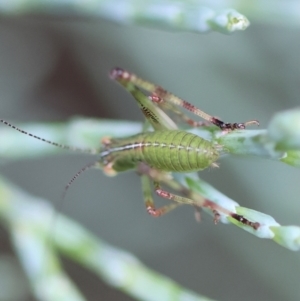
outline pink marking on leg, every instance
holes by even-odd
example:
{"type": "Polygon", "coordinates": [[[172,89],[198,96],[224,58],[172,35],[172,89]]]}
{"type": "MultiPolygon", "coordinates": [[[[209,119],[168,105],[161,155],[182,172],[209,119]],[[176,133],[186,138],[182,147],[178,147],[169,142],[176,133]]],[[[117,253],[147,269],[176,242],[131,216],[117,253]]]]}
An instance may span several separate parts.
{"type": "Polygon", "coordinates": [[[105,145],[106,146],[111,144],[111,137],[107,136],[104,136],[101,140],[101,144],[105,145]]]}
{"type": "Polygon", "coordinates": [[[195,206],[195,218],[198,223],[200,223],[202,219],[201,216],[201,208],[195,206]]]}
{"type": "Polygon", "coordinates": [[[146,208],[147,212],[152,216],[154,217],[158,217],[162,215],[162,212],[159,210],[157,210],[153,207],[150,206],[146,208]]]}
{"type": "Polygon", "coordinates": [[[147,200],[145,203],[146,207],[146,209],[148,213],[149,214],[154,217],[158,217],[166,213],[166,207],[162,207],[158,209],[156,209],[152,201],[151,200],[147,200]]]}
{"type": "Polygon", "coordinates": [[[215,225],[217,225],[218,221],[219,223],[220,218],[220,214],[215,210],[213,210],[214,217],[214,221],[213,219],[215,225]]]}
{"type": "Polygon", "coordinates": [[[169,193],[165,191],[160,189],[156,189],[155,191],[157,194],[158,195],[163,198],[170,199],[172,199],[172,195],[169,193]]]}
{"type": "Polygon", "coordinates": [[[105,174],[106,175],[111,177],[116,175],[117,173],[113,168],[113,163],[111,162],[107,164],[103,167],[103,171],[105,174]]]}
{"type": "Polygon", "coordinates": [[[153,94],[149,96],[149,98],[152,102],[157,103],[162,103],[163,101],[163,99],[157,95],[155,94],[153,94]]]}

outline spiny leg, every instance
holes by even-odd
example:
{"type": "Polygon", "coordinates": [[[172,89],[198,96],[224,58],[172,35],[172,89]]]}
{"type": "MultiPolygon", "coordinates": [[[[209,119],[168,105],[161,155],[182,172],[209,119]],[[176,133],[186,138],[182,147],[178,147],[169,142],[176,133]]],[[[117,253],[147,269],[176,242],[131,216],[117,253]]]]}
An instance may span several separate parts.
{"type": "Polygon", "coordinates": [[[125,87],[129,85],[138,87],[144,90],[149,92],[152,99],[156,99],[156,102],[166,102],[183,108],[187,110],[209,122],[217,126],[222,130],[226,130],[245,129],[246,126],[251,125],[259,125],[259,122],[257,120],[253,120],[242,123],[226,123],[208,114],[186,101],[182,99],[167,91],[161,87],[138,77],[134,74],[128,72],[120,68],[116,68],[111,71],[111,77],[117,81],[125,87]]]}
{"type": "Polygon", "coordinates": [[[154,217],[158,217],[163,215],[178,207],[181,204],[177,203],[174,203],[160,207],[161,208],[156,208],[152,197],[152,190],[150,186],[150,181],[149,176],[145,175],[141,175],[142,190],[143,192],[144,201],[146,208],[147,212],[152,216],[154,217]]]}
{"type": "Polygon", "coordinates": [[[163,130],[167,129],[171,130],[173,129],[177,129],[177,126],[171,118],[161,109],[155,104],[151,101],[149,99],[139,88],[126,77],[130,73],[124,73],[122,69],[116,68],[110,72],[110,77],[115,80],[119,83],[133,96],[146,119],[152,126],[156,130],[163,130]]]}
{"type": "Polygon", "coordinates": [[[159,196],[167,199],[172,200],[181,204],[187,204],[192,205],[196,207],[209,209],[214,215],[214,222],[217,223],[220,218],[220,214],[224,214],[225,216],[229,216],[245,225],[249,226],[256,230],[261,225],[257,222],[252,222],[242,216],[230,211],[207,199],[206,199],[200,195],[193,192],[171,178],[170,175],[154,169],[142,163],[138,167],[138,173],[141,175],[148,175],[154,181],[155,191],[159,196]],[[185,197],[174,194],[162,189],[159,183],[163,183],[172,189],[184,195],[185,197]]]}
{"type": "MultiPolygon", "coordinates": [[[[220,213],[230,216],[241,223],[251,227],[255,230],[259,229],[260,224],[256,222],[252,222],[240,215],[230,211],[220,206],[213,202],[193,193],[188,193],[191,198],[187,197],[183,197],[166,191],[167,190],[162,190],[160,185],[158,182],[154,182],[155,188],[155,192],[160,196],[164,198],[169,199],[182,204],[189,204],[191,205],[210,209],[214,215],[214,223],[217,224],[220,218],[220,213]]],[[[167,183],[174,187],[175,185],[168,180],[167,183]]],[[[183,188],[185,187],[181,187],[181,189],[183,188]]],[[[174,183],[178,184],[177,182],[174,183]]]]}
{"type": "Polygon", "coordinates": [[[223,214],[229,216],[243,224],[251,227],[255,230],[259,229],[260,224],[258,222],[254,222],[250,221],[241,215],[238,214],[220,206],[214,202],[205,198],[204,198],[198,194],[193,192],[192,191],[187,189],[183,186],[177,182],[172,180],[172,181],[166,179],[165,184],[166,184],[174,189],[177,186],[183,191],[186,193],[187,197],[195,201],[194,205],[197,206],[211,210],[214,215],[214,222],[216,225],[220,218],[220,214],[223,214]]]}
{"type": "Polygon", "coordinates": [[[187,124],[194,127],[199,126],[206,125],[206,123],[199,121],[195,121],[190,118],[182,112],[173,104],[163,101],[157,96],[152,95],[148,97],[135,85],[131,83],[131,81],[126,79],[126,74],[131,74],[127,73],[123,73],[122,74],[123,70],[119,68],[114,68],[110,74],[111,78],[119,82],[134,98],[137,102],[139,106],[147,121],[152,125],[155,130],[166,129],[176,129],[177,127],[173,121],[170,118],[164,111],[168,110],[171,111],[187,124]],[[126,80],[121,80],[123,76],[126,80]],[[121,78],[119,72],[121,72],[121,78]]]}
{"type": "Polygon", "coordinates": [[[177,116],[181,121],[187,124],[192,127],[196,127],[207,126],[211,125],[211,123],[207,121],[196,121],[191,118],[178,109],[174,104],[166,102],[163,99],[156,95],[153,94],[149,96],[149,98],[150,100],[158,105],[162,110],[167,111],[167,110],[171,112],[177,116]]]}
{"type": "MultiPolygon", "coordinates": [[[[182,99],[171,93],[159,86],[152,90],[154,91],[149,91],[152,93],[150,97],[152,100],[162,104],[165,102],[166,103],[181,107],[185,109],[202,118],[208,122],[217,126],[222,130],[228,130],[245,129],[249,125],[259,125],[259,122],[256,120],[252,120],[242,123],[226,123],[219,119],[206,113],[190,103],[182,99]]],[[[182,114],[183,120],[192,126],[196,127],[198,126],[207,125],[204,123],[196,121],[187,117],[186,115],[182,114]]]]}

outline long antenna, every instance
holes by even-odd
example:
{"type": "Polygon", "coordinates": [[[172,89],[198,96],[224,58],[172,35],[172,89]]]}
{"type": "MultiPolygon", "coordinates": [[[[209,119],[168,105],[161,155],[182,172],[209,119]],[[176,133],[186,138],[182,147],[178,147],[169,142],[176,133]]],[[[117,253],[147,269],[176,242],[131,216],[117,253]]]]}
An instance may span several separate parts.
{"type": "Polygon", "coordinates": [[[63,201],[65,198],[67,191],[73,183],[81,174],[87,170],[98,166],[98,161],[93,161],[82,168],[75,174],[67,184],[64,189],[61,199],[63,201]]]}
{"type": "Polygon", "coordinates": [[[96,154],[98,153],[97,149],[86,149],[70,146],[54,142],[51,141],[40,137],[33,134],[27,132],[4,120],[0,118],[0,122],[22,133],[23,134],[30,136],[38,140],[45,142],[49,144],[60,148],[69,150],[83,153],[96,154]]]}
{"type": "MultiPolygon", "coordinates": [[[[48,248],[52,248],[52,247],[54,243],[55,233],[57,220],[59,217],[57,213],[61,213],[63,210],[63,206],[64,208],[66,194],[68,190],[75,180],[84,172],[94,167],[98,167],[99,166],[97,161],[93,161],[86,165],[77,172],[76,173],[67,184],[65,187],[61,196],[60,202],[58,206],[55,210],[55,214],[51,217],[49,225],[49,229],[53,229],[53,233],[50,234],[46,236],[45,241],[44,259],[45,265],[44,265],[46,268],[47,252],[48,248]]],[[[46,273],[45,276],[47,276],[46,273]]]]}

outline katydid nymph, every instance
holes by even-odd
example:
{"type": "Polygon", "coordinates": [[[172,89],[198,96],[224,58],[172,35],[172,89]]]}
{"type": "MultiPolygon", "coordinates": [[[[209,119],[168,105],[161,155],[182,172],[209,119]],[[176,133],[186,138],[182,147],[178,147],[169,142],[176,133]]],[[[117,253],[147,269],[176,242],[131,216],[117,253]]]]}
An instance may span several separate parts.
{"type": "Polygon", "coordinates": [[[198,208],[205,207],[213,212],[215,224],[219,219],[221,214],[231,217],[239,222],[256,230],[261,225],[257,222],[253,222],[212,202],[192,192],[172,179],[172,172],[188,173],[205,169],[212,166],[217,166],[216,162],[222,150],[222,146],[191,133],[179,129],[177,125],[166,112],[169,111],[182,121],[192,127],[204,126],[208,124],[218,126],[224,133],[240,129],[244,129],[249,125],[259,125],[258,121],[254,120],[243,123],[226,123],[217,118],[207,114],[193,105],[168,92],[161,87],[142,79],[131,73],[120,68],[114,68],[110,73],[110,77],[121,85],[133,96],[146,119],[145,129],[152,125],[153,131],[147,131],[125,138],[103,138],[101,149],[82,149],[56,143],[26,132],[3,120],[1,122],[23,133],[60,148],[87,153],[96,154],[100,159],[82,168],[65,187],[64,195],[70,186],[81,173],[90,168],[101,168],[106,175],[112,176],[127,170],[135,170],[140,175],[146,210],[152,216],[156,217],[161,216],[183,204],[188,204],[198,208]],[[159,208],[155,208],[151,188],[151,181],[153,182],[154,190],[158,196],[173,201],[172,203],[159,208]],[[183,108],[204,119],[206,122],[195,121],[183,113],[179,108],[183,108]],[[162,184],[167,186],[178,192],[180,196],[162,189],[162,184]]]}

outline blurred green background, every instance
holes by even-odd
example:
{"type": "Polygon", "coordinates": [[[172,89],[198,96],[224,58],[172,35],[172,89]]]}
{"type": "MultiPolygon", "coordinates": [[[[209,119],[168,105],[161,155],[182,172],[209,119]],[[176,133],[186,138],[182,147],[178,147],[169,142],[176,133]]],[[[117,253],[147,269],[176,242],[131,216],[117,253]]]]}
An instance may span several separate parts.
{"type": "MultiPolygon", "coordinates": [[[[142,120],[142,115],[131,97],[107,76],[111,67],[120,66],[158,84],[198,106],[205,111],[229,122],[234,121],[240,122],[255,119],[259,120],[263,129],[276,111],[299,106],[300,100],[299,27],[295,28],[278,23],[274,25],[253,22],[246,31],[228,36],[215,33],[202,35],[186,33],[165,32],[154,29],[119,25],[96,18],[64,17],[37,15],[0,18],[0,94],[1,118],[11,121],[63,121],[75,115],[101,118],[142,120]]],[[[252,300],[276,301],[300,299],[300,255],[283,248],[271,241],[261,240],[235,227],[221,224],[215,226],[210,216],[203,214],[202,224],[195,223],[193,208],[183,207],[160,219],[151,218],[146,212],[143,203],[139,178],[134,172],[122,174],[114,178],[108,178],[98,171],[91,170],[78,179],[68,192],[63,212],[79,221],[98,236],[112,244],[132,252],[148,266],[178,282],[183,286],[214,299],[223,301],[252,300]]],[[[243,206],[270,214],[281,224],[299,224],[300,171],[280,163],[256,158],[230,157],[220,160],[220,168],[202,172],[201,177],[243,206]]],[[[76,172],[90,160],[85,156],[64,152],[60,156],[7,163],[1,159],[1,170],[4,175],[32,194],[46,198],[57,205],[65,185],[76,172]]],[[[4,297],[0,300],[34,300],[26,286],[26,280],[22,277],[16,278],[18,266],[11,257],[12,251],[5,228],[0,228],[0,289],[4,292],[14,286],[13,297],[4,297]]],[[[83,269],[68,262],[65,266],[89,300],[133,300],[123,294],[108,287],[83,269]]]]}

